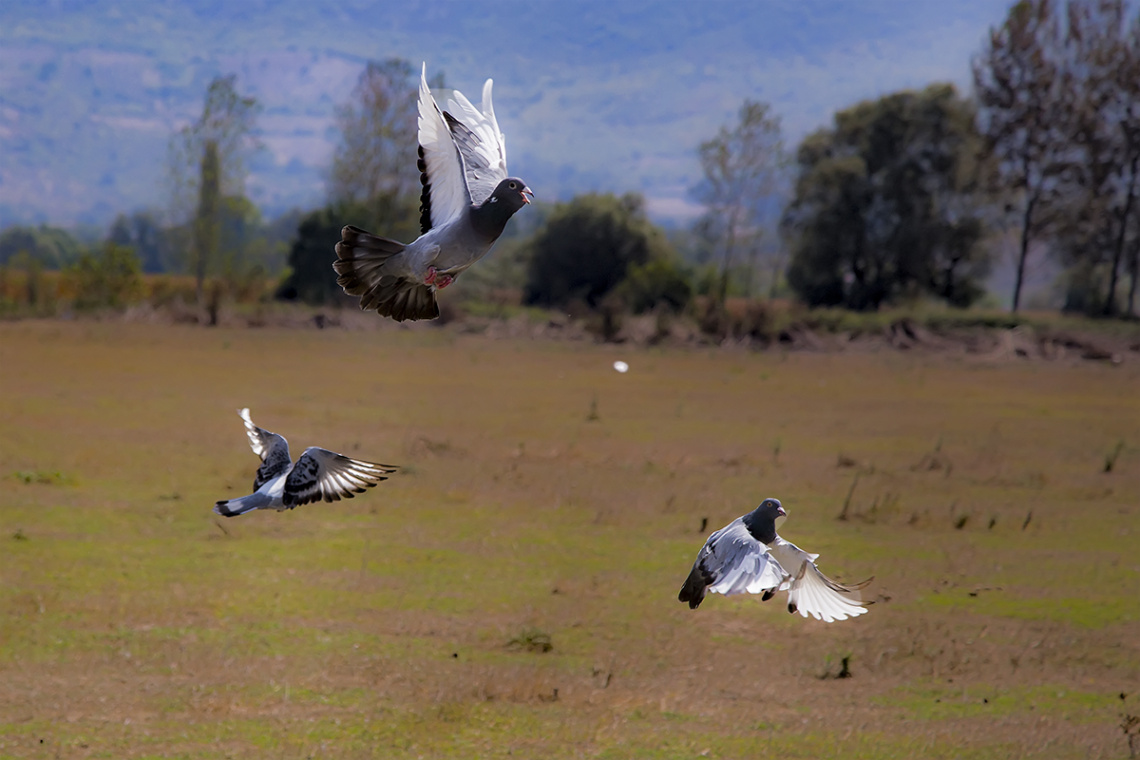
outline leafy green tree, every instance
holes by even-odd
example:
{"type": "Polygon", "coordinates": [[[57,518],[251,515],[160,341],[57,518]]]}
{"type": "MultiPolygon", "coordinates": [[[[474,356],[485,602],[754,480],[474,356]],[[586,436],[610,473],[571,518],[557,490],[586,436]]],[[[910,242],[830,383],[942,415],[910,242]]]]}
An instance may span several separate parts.
{"type": "Polygon", "coordinates": [[[170,165],[176,206],[188,205],[192,196],[194,211],[186,216],[179,210],[176,215],[192,218],[192,244],[189,258],[196,281],[196,300],[202,304],[205,278],[218,268],[220,260],[220,211],[223,197],[243,195],[246,174],[245,155],[256,147],[255,122],[260,108],[255,98],[240,96],[236,90],[236,74],[214,77],[207,91],[202,113],[194,123],[185,127],[172,138],[170,146],[170,165]]]}
{"type": "Polygon", "coordinates": [[[267,264],[272,254],[271,246],[260,209],[244,195],[222,197],[218,210],[219,269],[227,279],[243,279],[253,271],[262,272],[267,271],[267,264]]]}
{"type": "Polygon", "coordinates": [[[119,214],[113,222],[107,236],[107,240],[121,246],[133,248],[140,259],[143,273],[156,273],[168,271],[171,265],[172,254],[169,237],[160,222],[157,214],[148,210],[139,210],[129,215],[119,214]]]}
{"type": "Polygon", "coordinates": [[[5,265],[14,257],[24,254],[38,263],[41,268],[51,270],[59,270],[75,262],[83,251],[80,243],[66,230],[45,225],[37,227],[13,226],[0,233],[0,265],[5,265]]]}
{"type": "Polygon", "coordinates": [[[858,104],[835,115],[835,126],[805,137],[797,153],[798,177],[793,198],[784,216],[784,231],[793,249],[787,275],[790,287],[810,305],[840,305],[859,310],[876,309],[883,304],[904,296],[932,294],[956,305],[967,305],[983,293],[980,283],[989,271],[989,257],[981,245],[983,200],[977,193],[984,166],[977,158],[978,141],[971,104],[959,97],[951,84],[934,84],[920,92],[901,92],[858,104]]]}
{"type": "Polygon", "coordinates": [[[265,226],[264,233],[267,244],[267,257],[265,263],[267,272],[274,276],[282,274],[288,265],[288,255],[296,236],[301,220],[310,212],[295,208],[281,214],[275,218],[268,221],[265,226]]]}
{"type": "Polygon", "coordinates": [[[744,253],[746,277],[744,283],[745,295],[750,296],[766,218],[771,214],[780,186],[781,174],[786,163],[779,119],[766,103],[746,99],[739,111],[739,122],[731,128],[723,125],[715,137],[700,144],[698,153],[704,177],[691,191],[707,210],[697,224],[697,230],[721,259],[721,282],[719,298],[722,303],[727,292],[729,275],[740,254],[744,253]]]}
{"type": "Polygon", "coordinates": [[[336,204],[308,213],[301,220],[288,255],[289,273],[278,290],[277,297],[289,300],[297,300],[314,305],[338,303],[346,301],[343,291],[337,283],[337,275],[332,265],[336,259],[335,246],[340,239],[342,227],[346,224],[366,225],[372,218],[367,208],[359,204],[336,204]]]}
{"type": "Polygon", "coordinates": [[[627,270],[625,278],[617,290],[623,300],[634,313],[644,313],[658,307],[664,307],[676,312],[682,312],[689,303],[693,294],[691,277],[675,256],[652,259],[641,264],[632,264],[627,270]]]}
{"type": "Polygon", "coordinates": [[[55,290],[46,283],[43,275],[44,267],[42,261],[25,251],[19,251],[8,258],[7,262],[0,267],[0,311],[14,309],[20,298],[9,299],[5,296],[9,291],[7,280],[9,274],[22,270],[24,274],[23,281],[23,301],[34,313],[47,314],[54,310],[55,302],[55,290]]]}
{"type": "Polygon", "coordinates": [[[1072,90],[1065,86],[1062,63],[1062,40],[1060,26],[1052,0],[1021,0],[1011,7],[1002,26],[991,30],[985,46],[972,63],[975,92],[979,107],[979,122],[988,153],[994,157],[996,186],[1011,196],[1010,209],[1017,216],[1020,235],[1011,311],[1018,311],[1031,242],[1045,234],[1055,218],[1062,177],[1072,145],[1070,112],[1072,90]]]}
{"type": "Polygon", "coordinates": [[[643,265],[652,260],[668,258],[672,252],[662,232],[646,218],[643,197],[630,193],[621,197],[590,193],[555,207],[546,224],[530,242],[532,251],[524,294],[524,303],[550,307],[562,306],[579,299],[596,308],[603,298],[622,282],[631,266],[643,265]]]}
{"type": "Polygon", "coordinates": [[[140,261],[131,248],[107,241],[99,250],[82,254],[70,272],[76,284],[77,294],[74,304],[77,309],[87,310],[103,308],[122,308],[139,299],[143,292],[140,261]]]}

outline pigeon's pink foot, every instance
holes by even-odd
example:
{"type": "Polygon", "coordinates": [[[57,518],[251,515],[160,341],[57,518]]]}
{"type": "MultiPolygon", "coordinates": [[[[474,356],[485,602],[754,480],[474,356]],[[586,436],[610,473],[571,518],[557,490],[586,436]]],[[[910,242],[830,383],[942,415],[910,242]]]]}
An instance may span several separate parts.
{"type": "Polygon", "coordinates": [[[440,273],[435,267],[429,266],[427,275],[424,280],[425,284],[432,285],[438,290],[445,288],[455,280],[454,276],[440,273]]]}

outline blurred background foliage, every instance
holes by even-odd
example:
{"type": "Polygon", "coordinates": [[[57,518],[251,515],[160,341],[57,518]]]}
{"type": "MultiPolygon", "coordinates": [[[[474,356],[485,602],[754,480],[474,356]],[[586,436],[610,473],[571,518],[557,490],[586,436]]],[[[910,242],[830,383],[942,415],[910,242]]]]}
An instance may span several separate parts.
{"type": "MultiPolygon", "coordinates": [[[[1060,273],[1050,293],[1033,303],[1093,316],[1136,319],[1140,257],[1140,11],[1118,0],[1024,0],[1011,6],[1003,23],[990,32],[973,59],[974,89],[966,94],[943,82],[850,105],[789,151],[784,144],[779,116],[764,102],[746,96],[735,120],[694,147],[703,171],[690,196],[706,210],[688,229],[661,229],[647,217],[641,196],[588,193],[560,203],[536,203],[515,218],[490,256],[458,280],[450,307],[474,314],[508,314],[528,306],[563,310],[573,316],[651,312],[690,316],[700,329],[720,337],[751,328],[726,326],[733,313],[767,314],[766,301],[865,311],[917,304],[964,308],[997,302],[985,289],[992,270],[1006,258],[1017,273],[1008,301],[1014,314],[1025,305],[1025,272],[1037,262],[1049,262],[1060,273]],[[728,308],[735,298],[756,306],[728,308]]],[[[419,234],[419,184],[415,164],[417,70],[407,61],[391,58],[367,63],[349,100],[335,108],[339,138],[326,175],[326,205],[266,219],[245,194],[246,168],[258,150],[258,104],[232,75],[215,78],[204,95],[201,116],[170,138],[169,198],[151,207],[122,212],[104,234],[14,225],[0,232],[0,313],[15,315],[126,308],[142,299],[157,305],[179,302],[216,322],[217,310],[237,301],[295,301],[318,306],[353,306],[336,285],[332,264],[340,227],[350,223],[405,242],[419,234]],[[139,287],[143,276],[172,278],[168,285],[139,287]],[[195,282],[191,293],[175,283],[188,275],[195,282]]],[[[444,73],[436,72],[431,86],[444,87],[444,73]]]]}

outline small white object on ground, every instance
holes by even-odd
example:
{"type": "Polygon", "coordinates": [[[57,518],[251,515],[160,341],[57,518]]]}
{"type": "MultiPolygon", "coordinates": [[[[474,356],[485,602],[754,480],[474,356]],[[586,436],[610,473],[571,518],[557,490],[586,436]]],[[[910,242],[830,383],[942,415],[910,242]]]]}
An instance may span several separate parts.
{"type": "Polygon", "coordinates": [[[619,360],[614,362],[613,366],[616,371],[620,373],[624,373],[628,371],[629,365],[625,362],[619,360]]]}

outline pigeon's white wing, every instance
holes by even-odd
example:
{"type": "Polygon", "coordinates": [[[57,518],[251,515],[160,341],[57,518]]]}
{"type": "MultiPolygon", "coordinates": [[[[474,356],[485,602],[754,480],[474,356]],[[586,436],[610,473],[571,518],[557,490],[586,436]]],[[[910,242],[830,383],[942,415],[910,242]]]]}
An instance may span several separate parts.
{"type": "Polygon", "coordinates": [[[421,232],[425,233],[456,218],[471,205],[472,197],[465,179],[461,156],[443,114],[436,103],[427,84],[425,63],[421,75],[418,105],[418,129],[419,157],[418,166],[421,173],[421,232]]]}
{"type": "Polygon", "coordinates": [[[248,407],[237,411],[244,422],[251,449],[263,461],[256,474],[254,484],[254,491],[258,490],[262,485],[288,471],[291,463],[287,441],[284,437],[258,427],[252,422],[248,407]]]}
{"type": "Polygon", "coordinates": [[[790,612],[798,612],[804,617],[810,616],[825,622],[839,621],[866,613],[866,603],[861,600],[859,590],[866,586],[871,580],[849,586],[840,584],[826,577],[815,564],[818,555],[804,552],[793,544],[778,537],[770,547],[770,552],[792,575],[781,587],[788,589],[788,607],[790,612]]]}
{"type": "Polygon", "coordinates": [[[490,196],[499,182],[508,176],[506,162],[505,139],[497,123],[492,103],[492,80],[488,78],[483,89],[481,109],[476,109],[461,92],[455,90],[448,102],[447,115],[451,117],[447,122],[453,137],[463,157],[467,183],[473,204],[479,205],[490,196]]]}
{"type": "Polygon", "coordinates": [[[788,575],[769,552],[767,547],[752,536],[739,518],[711,536],[706,546],[708,554],[700,559],[701,565],[712,581],[707,588],[709,592],[730,595],[744,593],[756,594],[776,589],[788,575]]]}
{"type": "Polygon", "coordinates": [[[330,502],[353,497],[384,480],[396,469],[392,466],[352,459],[320,447],[310,447],[301,455],[286,479],[282,499],[285,506],[291,508],[299,505],[320,501],[330,502]]]}

